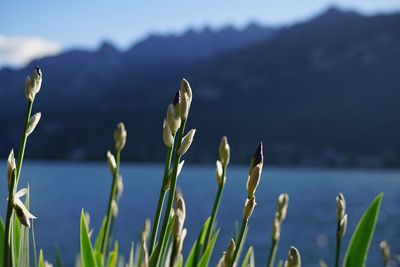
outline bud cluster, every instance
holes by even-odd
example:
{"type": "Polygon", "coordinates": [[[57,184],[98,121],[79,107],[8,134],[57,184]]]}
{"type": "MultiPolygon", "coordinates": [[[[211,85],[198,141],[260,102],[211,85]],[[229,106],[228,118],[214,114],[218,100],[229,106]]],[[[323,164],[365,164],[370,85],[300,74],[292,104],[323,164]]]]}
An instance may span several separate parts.
{"type": "Polygon", "coordinates": [[[337,239],[341,239],[344,237],[347,227],[348,217],[346,213],[346,202],[343,194],[341,193],[340,192],[336,198],[337,206],[337,220],[338,224],[337,239]]]}
{"type": "Polygon", "coordinates": [[[289,196],[286,192],[285,194],[280,194],[278,198],[277,206],[273,225],[272,239],[275,241],[278,241],[280,237],[280,232],[282,223],[285,219],[286,217],[289,200],[289,196]]]}

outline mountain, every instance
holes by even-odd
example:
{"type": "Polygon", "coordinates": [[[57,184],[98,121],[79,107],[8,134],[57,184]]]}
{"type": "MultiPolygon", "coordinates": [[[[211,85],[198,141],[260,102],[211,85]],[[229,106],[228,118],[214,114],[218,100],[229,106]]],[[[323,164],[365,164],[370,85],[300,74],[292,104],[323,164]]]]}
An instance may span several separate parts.
{"type": "Polygon", "coordinates": [[[0,72],[0,110],[0,125],[5,131],[0,132],[0,146],[9,149],[11,144],[17,144],[24,109],[23,82],[34,64],[40,64],[44,74],[43,86],[34,107],[43,113],[41,125],[30,139],[28,156],[39,158],[70,158],[103,159],[106,150],[112,147],[112,129],[119,120],[125,121],[128,129],[128,142],[124,159],[162,161],[164,152],[161,136],[161,124],[167,106],[183,77],[187,77],[192,85],[194,98],[188,127],[197,127],[196,139],[188,159],[195,161],[214,162],[220,136],[227,135],[231,144],[233,161],[245,163],[258,140],[264,140],[268,162],[275,164],[298,164],[344,166],[400,166],[400,126],[396,120],[400,112],[400,77],[397,72],[400,61],[400,14],[364,16],[354,12],[330,8],[312,19],[279,29],[273,29],[252,25],[242,30],[227,27],[218,31],[207,29],[200,31],[188,31],[181,35],[153,35],[134,45],[127,51],[119,51],[106,42],[95,52],[76,50],[32,62],[29,67],[16,71],[4,69],[0,72]]]}

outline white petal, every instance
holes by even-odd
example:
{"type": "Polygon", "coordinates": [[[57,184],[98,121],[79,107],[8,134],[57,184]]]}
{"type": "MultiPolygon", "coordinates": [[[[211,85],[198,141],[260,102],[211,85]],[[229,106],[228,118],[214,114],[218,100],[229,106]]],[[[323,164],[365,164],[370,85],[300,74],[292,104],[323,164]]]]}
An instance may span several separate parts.
{"type": "Polygon", "coordinates": [[[15,197],[18,198],[19,198],[27,194],[27,190],[28,192],[27,188],[24,188],[20,189],[20,190],[16,192],[15,197]]]}

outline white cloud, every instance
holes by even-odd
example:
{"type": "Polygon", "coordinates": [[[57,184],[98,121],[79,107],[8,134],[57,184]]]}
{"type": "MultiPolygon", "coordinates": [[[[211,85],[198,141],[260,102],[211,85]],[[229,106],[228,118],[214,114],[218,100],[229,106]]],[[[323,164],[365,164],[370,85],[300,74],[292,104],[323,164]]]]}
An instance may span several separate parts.
{"type": "Polygon", "coordinates": [[[9,37],[0,35],[0,67],[6,66],[17,67],[23,67],[32,60],[38,58],[45,56],[53,55],[57,54],[60,50],[60,45],[54,42],[45,40],[41,38],[35,37],[9,37]]]}

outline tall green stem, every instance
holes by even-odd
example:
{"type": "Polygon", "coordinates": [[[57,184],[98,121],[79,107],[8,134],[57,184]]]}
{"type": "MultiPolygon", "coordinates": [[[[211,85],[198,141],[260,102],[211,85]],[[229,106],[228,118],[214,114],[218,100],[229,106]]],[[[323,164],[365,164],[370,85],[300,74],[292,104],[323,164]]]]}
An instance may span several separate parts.
{"type": "MultiPolygon", "coordinates": [[[[171,212],[174,199],[175,195],[177,179],[177,173],[178,167],[181,157],[176,152],[179,148],[181,144],[183,137],[184,129],[185,131],[186,120],[182,120],[181,127],[180,127],[176,145],[175,150],[173,169],[172,173],[171,180],[170,190],[168,194],[168,199],[161,230],[158,243],[161,244],[154,253],[158,253],[163,250],[162,249],[162,244],[163,244],[166,237],[166,232],[168,224],[169,218],[171,212]]],[[[158,257],[160,255],[156,255],[157,256],[157,263],[160,259],[158,257]]]]}
{"type": "Polygon", "coordinates": [[[340,253],[341,242],[341,238],[339,237],[340,225],[340,221],[338,221],[337,226],[336,243],[336,250],[335,263],[335,267],[339,267],[340,253]]]}
{"type": "Polygon", "coordinates": [[[120,158],[120,152],[118,149],[115,156],[116,158],[116,169],[113,176],[112,186],[110,194],[107,213],[106,220],[105,231],[103,237],[101,248],[101,253],[102,253],[104,257],[106,257],[106,253],[108,249],[109,239],[111,234],[110,231],[111,227],[112,211],[112,201],[114,200],[116,192],[117,186],[117,180],[119,172],[120,158]]]}
{"type": "Polygon", "coordinates": [[[170,148],[167,148],[167,152],[164,171],[162,186],[161,185],[158,201],[156,213],[154,218],[151,237],[150,246],[150,254],[152,253],[154,248],[158,230],[159,226],[160,218],[165,198],[165,196],[168,190],[166,186],[166,184],[168,181],[168,177],[170,166],[172,155],[173,150],[171,146],[170,148]]]}
{"type": "Polygon", "coordinates": [[[267,267],[273,267],[274,265],[276,255],[278,247],[279,241],[279,240],[272,239],[271,249],[270,250],[267,265],[267,267]]]}
{"type": "MultiPolygon", "coordinates": [[[[219,186],[214,202],[211,217],[210,222],[208,226],[205,238],[205,244],[204,242],[203,253],[204,253],[211,238],[212,232],[213,231],[217,213],[219,208],[220,203],[222,198],[222,195],[224,187],[224,183],[223,182],[221,186],[219,186]]],[[[223,171],[222,176],[225,181],[225,178],[226,168],[223,168],[223,171]]]]}
{"type": "Polygon", "coordinates": [[[21,135],[20,147],[19,148],[16,169],[13,176],[9,189],[9,193],[7,209],[5,230],[4,249],[5,254],[4,261],[4,267],[12,266],[12,257],[10,257],[10,250],[12,243],[11,236],[10,234],[12,230],[11,224],[11,220],[13,213],[13,198],[18,186],[18,183],[22,166],[25,150],[27,140],[27,136],[26,132],[30,118],[33,104],[33,101],[28,101],[28,104],[25,116],[23,131],[21,135]]]}
{"type": "Polygon", "coordinates": [[[238,259],[237,259],[239,251],[241,251],[242,247],[244,242],[243,237],[248,225],[248,219],[246,219],[244,218],[242,222],[241,228],[238,240],[237,241],[237,245],[236,249],[232,258],[232,260],[230,263],[231,265],[227,267],[232,267],[238,259]]]}

